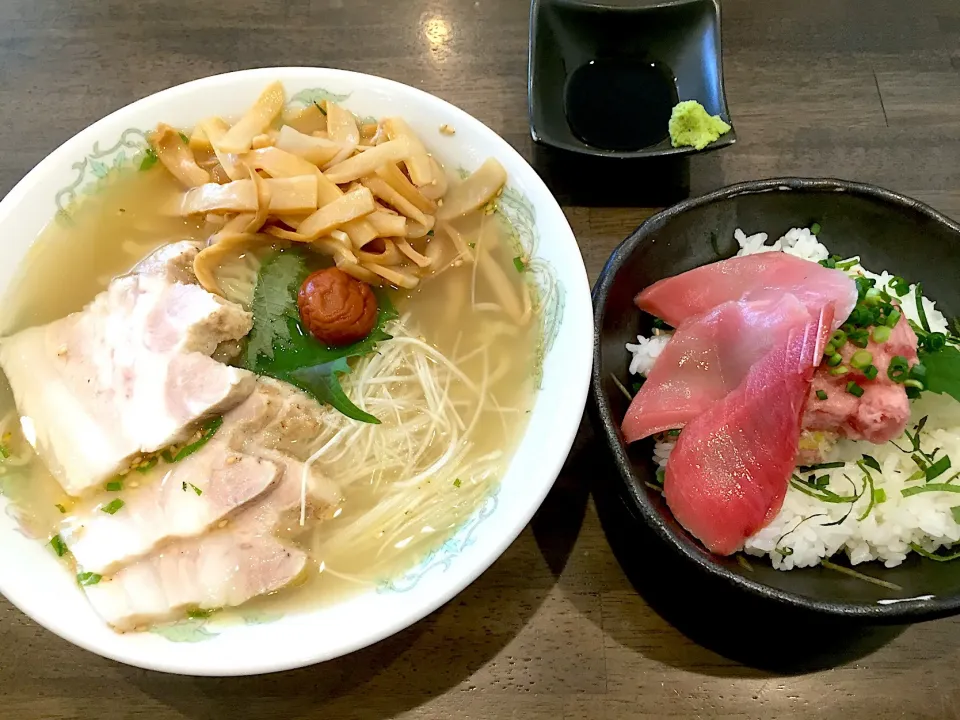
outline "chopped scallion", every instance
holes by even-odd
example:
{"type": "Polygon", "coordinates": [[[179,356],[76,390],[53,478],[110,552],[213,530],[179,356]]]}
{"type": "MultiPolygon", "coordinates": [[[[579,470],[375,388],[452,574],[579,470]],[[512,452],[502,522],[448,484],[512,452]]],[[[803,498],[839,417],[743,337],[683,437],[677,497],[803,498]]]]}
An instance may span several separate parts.
{"type": "Polygon", "coordinates": [[[821,231],[821,225],[815,221],[809,228],[812,235],[817,236],[821,231]]]}
{"type": "Polygon", "coordinates": [[[155,456],[150,459],[136,468],[137,471],[142,474],[147,472],[155,466],[156,466],[159,461],[159,457],[155,456]]]}
{"type": "Polygon", "coordinates": [[[125,505],[124,501],[119,498],[116,498],[109,503],[101,507],[101,510],[106,513],[112,515],[121,509],[125,505]]]}
{"type": "Polygon", "coordinates": [[[59,504],[55,504],[55,506],[60,512],[60,513],[64,514],[68,513],[64,505],[57,503],[59,504]]]}
{"type": "Polygon", "coordinates": [[[867,348],[869,341],[869,334],[866,330],[858,329],[849,335],[848,339],[850,343],[859,348],[867,348]]]}
{"type": "Polygon", "coordinates": [[[945,334],[938,332],[931,332],[923,338],[922,342],[923,348],[929,352],[937,352],[947,345],[947,337],[945,334]]]}
{"type": "Polygon", "coordinates": [[[847,338],[847,334],[843,329],[838,329],[831,334],[830,342],[838,349],[842,347],[846,342],[847,338]]]}
{"type": "Polygon", "coordinates": [[[854,381],[849,381],[846,386],[846,391],[856,397],[862,397],[864,393],[864,389],[860,385],[854,381]]]}
{"type": "Polygon", "coordinates": [[[832,376],[841,376],[845,375],[849,372],[849,368],[845,365],[841,365],[832,368],[828,373],[832,376]]]}
{"type": "Polygon", "coordinates": [[[827,360],[827,365],[831,367],[835,367],[840,365],[843,361],[842,355],[838,353],[833,353],[827,360]]]}
{"type": "Polygon", "coordinates": [[[525,272],[526,268],[526,264],[521,256],[517,256],[513,258],[513,262],[514,266],[519,273],[525,272]]]}
{"type": "Polygon", "coordinates": [[[69,550],[59,534],[55,534],[50,541],[50,545],[58,557],[63,557],[69,550]]]}
{"type": "Polygon", "coordinates": [[[900,297],[905,296],[909,291],[909,283],[903,278],[899,276],[895,276],[889,283],[889,287],[900,297]]]}
{"type": "Polygon", "coordinates": [[[887,315],[885,322],[885,326],[892,328],[896,326],[902,316],[899,310],[895,309],[887,315]]]}
{"type": "Polygon", "coordinates": [[[96,573],[90,572],[82,572],[77,575],[77,582],[82,586],[89,586],[98,584],[101,580],[102,576],[96,573]]]}
{"type": "Polygon", "coordinates": [[[456,478],[453,482],[453,486],[456,488],[460,488],[462,484],[460,478],[456,478]]]}
{"type": "Polygon", "coordinates": [[[123,484],[122,480],[118,479],[106,483],[105,487],[106,491],[113,492],[120,492],[123,488],[123,484]]]}
{"type": "Polygon", "coordinates": [[[828,399],[828,395],[824,390],[820,389],[816,390],[816,395],[819,400],[824,401],[828,399]]]}
{"type": "Polygon", "coordinates": [[[872,364],[862,370],[865,377],[869,380],[874,380],[878,376],[879,372],[878,368],[872,364]]]}
{"type": "Polygon", "coordinates": [[[859,350],[853,354],[850,361],[850,365],[855,369],[861,370],[872,364],[873,356],[871,352],[864,350],[859,350]]]}
{"type": "Polygon", "coordinates": [[[885,325],[876,326],[872,331],[872,337],[873,341],[879,344],[885,343],[889,340],[892,330],[885,325]]]}
{"type": "Polygon", "coordinates": [[[880,504],[886,502],[887,497],[884,488],[874,488],[874,504],[880,504]]]}
{"type": "Polygon", "coordinates": [[[900,383],[907,379],[909,372],[909,362],[903,355],[895,355],[890,361],[887,372],[888,377],[895,382],[900,383]]]}

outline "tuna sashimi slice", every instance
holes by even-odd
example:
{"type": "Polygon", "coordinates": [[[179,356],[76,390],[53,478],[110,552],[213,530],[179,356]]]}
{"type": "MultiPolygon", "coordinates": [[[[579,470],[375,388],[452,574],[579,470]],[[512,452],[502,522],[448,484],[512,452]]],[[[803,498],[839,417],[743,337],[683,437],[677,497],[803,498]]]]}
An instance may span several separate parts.
{"type": "Polygon", "coordinates": [[[778,295],[755,300],[726,302],[705,314],[682,324],[662,352],[648,378],[632,401],[621,427],[626,442],[632,442],[662,431],[681,427],[739,386],[753,365],[774,346],[785,341],[791,331],[803,328],[811,319],[804,305],[793,294],[778,295]]]}
{"type": "Polygon", "coordinates": [[[772,350],[753,366],[742,385],[687,424],[680,436],[667,464],[664,481],[664,494],[671,511],[679,522],[712,552],[727,555],[738,551],[747,539],[768,524],[779,512],[796,459],[803,411],[820,353],[833,321],[832,308],[826,308],[824,312],[772,350]]]}
{"type": "Polygon", "coordinates": [[[639,308],[656,316],[675,327],[679,327],[684,321],[708,311],[725,302],[751,298],[756,292],[771,291],[793,294],[807,307],[813,317],[818,315],[823,306],[833,303],[835,308],[834,330],[845,321],[857,302],[857,291],[854,281],[842,271],[824,268],[817,263],[779,252],[771,252],[732,258],[709,264],[653,284],[639,294],[635,301],[639,308]]]}

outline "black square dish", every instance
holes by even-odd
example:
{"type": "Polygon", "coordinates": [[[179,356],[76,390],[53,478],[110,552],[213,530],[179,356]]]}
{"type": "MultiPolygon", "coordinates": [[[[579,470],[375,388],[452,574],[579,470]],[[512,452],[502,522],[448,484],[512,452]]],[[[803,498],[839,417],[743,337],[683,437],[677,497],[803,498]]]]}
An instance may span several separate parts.
{"type": "MultiPolygon", "coordinates": [[[[731,124],[723,88],[720,36],[719,7],[715,0],[595,0],[533,0],[531,12],[528,94],[531,134],[535,142],[567,151],[597,157],[642,158],[685,155],[696,152],[693,147],[672,147],[666,127],[672,107],[679,101],[697,100],[708,112],[731,124]]],[[[733,128],[704,149],[714,150],[736,142],[733,128]]]]}

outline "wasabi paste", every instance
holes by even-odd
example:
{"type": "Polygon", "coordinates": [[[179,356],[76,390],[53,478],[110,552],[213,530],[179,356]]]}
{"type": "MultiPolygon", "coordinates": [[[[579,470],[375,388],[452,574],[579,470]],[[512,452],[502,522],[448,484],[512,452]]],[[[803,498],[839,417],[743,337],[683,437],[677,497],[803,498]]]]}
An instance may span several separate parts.
{"type": "Polygon", "coordinates": [[[731,126],[723,121],[719,116],[710,116],[698,101],[689,100],[678,103],[673,109],[668,126],[672,147],[691,146],[697,150],[701,150],[724,134],[730,131],[731,126]]]}

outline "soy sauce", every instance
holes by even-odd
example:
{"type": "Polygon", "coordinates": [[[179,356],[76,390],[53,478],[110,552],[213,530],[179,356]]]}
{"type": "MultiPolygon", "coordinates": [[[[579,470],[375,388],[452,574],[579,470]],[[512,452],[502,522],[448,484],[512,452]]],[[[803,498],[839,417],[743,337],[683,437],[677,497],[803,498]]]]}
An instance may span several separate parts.
{"type": "Polygon", "coordinates": [[[584,143],[601,149],[621,151],[639,150],[662,141],[668,134],[668,123],[673,106],[677,103],[677,93],[673,73],[665,64],[651,60],[610,58],[592,60],[573,71],[567,79],[564,97],[565,114],[571,130],[584,143]]]}

